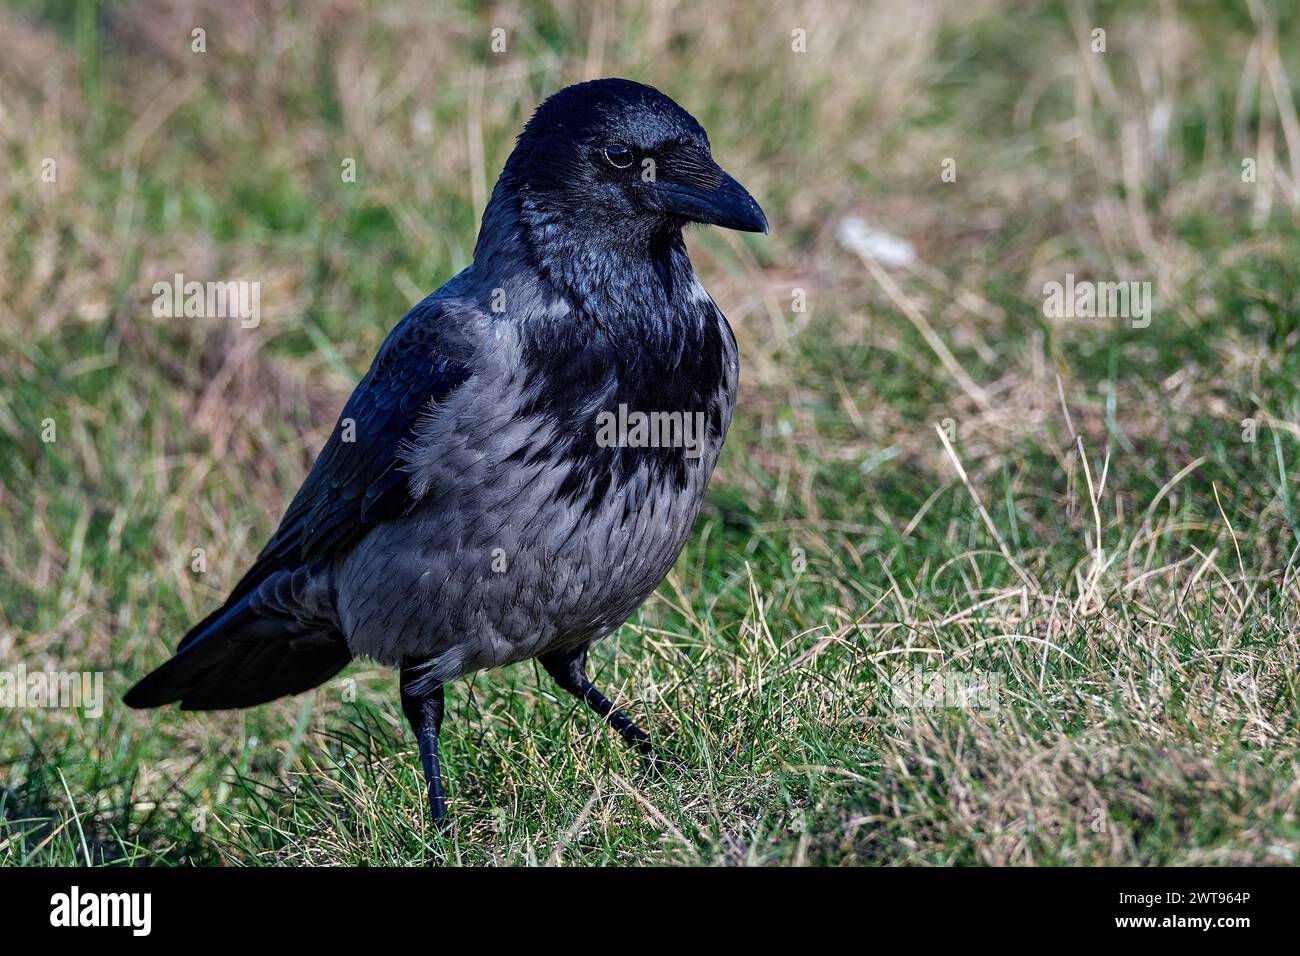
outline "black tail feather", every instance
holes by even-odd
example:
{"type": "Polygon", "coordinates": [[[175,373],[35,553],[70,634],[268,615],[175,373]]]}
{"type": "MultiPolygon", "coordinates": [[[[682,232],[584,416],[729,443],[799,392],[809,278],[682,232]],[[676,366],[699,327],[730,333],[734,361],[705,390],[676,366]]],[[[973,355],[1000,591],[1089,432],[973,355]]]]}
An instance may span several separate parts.
{"type": "Polygon", "coordinates": [[[275,573],[232,605],[219,609],[190,631],[182,641],[178,653],[131,688],[123,700],[132,708],[148,708],[179,702],[184,710],[204,710],[244,708],[310,689],[329,679],[349,662],[352,656],[335,622],[326,590],[307,568],[275,573]]]}

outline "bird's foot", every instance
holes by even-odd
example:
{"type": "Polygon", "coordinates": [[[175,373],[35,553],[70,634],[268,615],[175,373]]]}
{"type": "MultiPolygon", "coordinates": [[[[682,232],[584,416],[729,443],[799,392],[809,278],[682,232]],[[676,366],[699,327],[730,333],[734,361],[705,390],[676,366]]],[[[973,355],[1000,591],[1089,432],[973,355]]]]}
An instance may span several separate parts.
{"type": "Polygon", "coordinates": [[[725,747],[721,752],[722,756],[730,760],[738,759],[754,746],[753,741],[738,741],[733,744],[725,747]]]}
{"type": "Polygon", "coordinates": [[[450,819],[443,793],[429,793],[429,804],[431,825],[435,832],[444,833],[449,829],[450,819]]]}
{"type": "Polygon", "coordinates": [[[640,753],[644,770],[648,775],[656,777],[663,777],[673,773],[680,773],[687,769],[685,763],[675,755],[670,752],[654,746],[647,741],[637,744],[637,749],[640,753]]]}

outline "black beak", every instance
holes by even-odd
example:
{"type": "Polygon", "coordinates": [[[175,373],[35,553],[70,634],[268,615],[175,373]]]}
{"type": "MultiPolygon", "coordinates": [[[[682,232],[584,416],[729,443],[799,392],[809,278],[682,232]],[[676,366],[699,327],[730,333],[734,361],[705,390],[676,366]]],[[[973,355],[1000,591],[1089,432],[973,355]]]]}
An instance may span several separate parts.
{"type": "Polygon", "coordinates": [[[664,211],[694,222],[717,225],[726,228],[744,231],[769,233],[768,222],[760,206],[745,188],[730,175],[715,166],[709,179],[719,183],[711,188],[662,180],[654,183],[651,188],[657,205],[664,211]]]}

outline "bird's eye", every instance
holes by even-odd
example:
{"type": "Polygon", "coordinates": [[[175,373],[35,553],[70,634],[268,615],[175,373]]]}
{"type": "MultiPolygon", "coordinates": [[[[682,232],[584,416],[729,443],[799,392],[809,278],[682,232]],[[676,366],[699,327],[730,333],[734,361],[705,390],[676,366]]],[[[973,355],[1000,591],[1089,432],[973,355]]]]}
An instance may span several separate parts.
{"type": "Polygon", "coordinates": [[[613,166],[620,169],[625,169],[630,167],[633,162],[633,155],[631,150],[626,146],[619,144],[613,144],[605,147],[604,151],[604,155],[607,161],[613,166]]]}

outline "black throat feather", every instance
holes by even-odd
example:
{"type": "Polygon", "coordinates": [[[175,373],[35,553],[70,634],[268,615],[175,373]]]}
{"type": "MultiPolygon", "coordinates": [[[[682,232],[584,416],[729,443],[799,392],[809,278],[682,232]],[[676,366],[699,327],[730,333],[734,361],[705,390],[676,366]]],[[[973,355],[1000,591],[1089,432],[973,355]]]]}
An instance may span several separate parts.
{"type": "Polygon", "coordinates": [[[700,462],[681,447],[611,447],[598,441],[600,415],[626,408],[629,412],[703,415],[705,443],[722,440],[727,353],[721,317],[695,278],[678,223],[649,232],[588,221],[578,225],[556,213],[533,207],[507,170],[494,191],[475,254],[476,269],[517,271],[523,259],[529,268],[524,271],[541,279],[552,307],[518,322],[527,398],[520,414],[540,416],[554,425],[559,442],[519,449],[514,458],[529,462],[545,461],[570,469],[559,494],[590,508],[643,467],[653,482],[666,482],[679,491],[700,462]]]}

